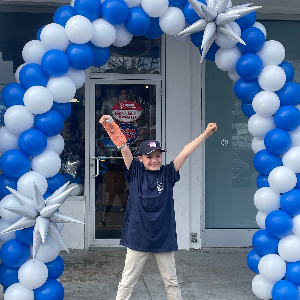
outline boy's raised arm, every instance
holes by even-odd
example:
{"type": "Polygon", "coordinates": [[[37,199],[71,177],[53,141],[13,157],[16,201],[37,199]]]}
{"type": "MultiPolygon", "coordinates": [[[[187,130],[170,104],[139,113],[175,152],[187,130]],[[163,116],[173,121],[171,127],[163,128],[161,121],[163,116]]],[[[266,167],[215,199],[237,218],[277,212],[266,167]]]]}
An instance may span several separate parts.
{"type": "Polygon", "coordinates": [[[214,123],[209,123],[206,129],[201,135],[191,142],[184,147],[183,149],[175,159],[174,162],[174,166],[176,171],[178,171],[182,166],[188,157],[204,142],[206,138],[207,138],[214,133],[213,132],[217,131],[217,125],[214,123]]]}
{"type": "Polygon", "coordinates": [[[127,169],[129,170],[131,164],[133,159],[133,156],[127,144],[125,144],[121,149],[121,151],[124,161],[125,164],[127,169]]]}

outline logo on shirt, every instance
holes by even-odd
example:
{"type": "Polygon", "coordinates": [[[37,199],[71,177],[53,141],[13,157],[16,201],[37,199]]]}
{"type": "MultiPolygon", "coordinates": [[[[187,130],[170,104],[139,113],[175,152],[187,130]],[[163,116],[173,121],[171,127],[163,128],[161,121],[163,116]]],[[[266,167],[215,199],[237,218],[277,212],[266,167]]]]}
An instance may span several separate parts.
{"type": "Polygon", "coordinates": [[[164,187],[163,188],[163,183],[157,183],[157,189],[159,194],[163,191],[164,187]]]}

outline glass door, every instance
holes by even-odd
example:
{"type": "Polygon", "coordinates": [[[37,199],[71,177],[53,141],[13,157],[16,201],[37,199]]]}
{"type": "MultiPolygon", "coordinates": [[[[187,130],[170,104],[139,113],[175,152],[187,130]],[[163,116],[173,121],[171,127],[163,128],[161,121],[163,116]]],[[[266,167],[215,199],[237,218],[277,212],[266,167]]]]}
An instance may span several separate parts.
{"type": "Polygon", "coordinates": [[[123,173],[124,164],[121,153],[111,141],[103,126],[98,122],[103,114],[111,115],[126,136],[128,145],[134,155],[142,141],[149,139],[156,139],[164,143],[162,139],[162,128],[161,119],[162,103],[160,94],[161,86],[161,81],[147,80],[132,81],[130,80],[91,80],[90,99],[91,114],[90,125],[91,130],[90,135],[90,246],[118,246],[121,237],[123,221],[126,209],[128,190],[128,186],[123,173]]]}

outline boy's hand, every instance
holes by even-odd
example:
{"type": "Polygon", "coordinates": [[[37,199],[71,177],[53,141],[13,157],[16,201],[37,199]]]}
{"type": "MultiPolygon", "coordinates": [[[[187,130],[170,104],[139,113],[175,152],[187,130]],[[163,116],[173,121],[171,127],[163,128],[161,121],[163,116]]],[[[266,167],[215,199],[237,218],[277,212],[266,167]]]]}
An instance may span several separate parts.
{"type": "Polygon", "coordinates": [[[100,124],[105,125],[107,120],[110,120],[110,116],[108,115],[103,115],[99,121],[100,124]]]}
{"type": "Polygon", "coordinates": [[[216,123],[209,123],[207,126],[206,130],[205,131],[206,135],[208,136],[212,135],[216,130],[217,132],[217,127],[216,123]]]}

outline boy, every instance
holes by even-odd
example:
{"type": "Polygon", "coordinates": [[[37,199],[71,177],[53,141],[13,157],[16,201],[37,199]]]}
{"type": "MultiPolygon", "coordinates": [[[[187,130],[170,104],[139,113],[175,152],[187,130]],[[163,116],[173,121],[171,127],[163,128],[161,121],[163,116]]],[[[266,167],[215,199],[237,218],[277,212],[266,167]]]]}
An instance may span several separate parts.
{"type": "MultiPolygon", "coordinates": [[[[147,259],[152,254],[155,258],[157,263],[167,291],[168,300],[181,300],[181,292],[177,279],[175,266],[174,251],[178,250],[176,232],[173,192],[173,188],[176,182],[180,179],[179,170],[188,157],[203,143],[206,138],[213,134],[217,127],[215,123],[209,123],[204,133],[183,148],[180,154],[169,164],[162,166],[162,153],[167,151],[161,148],[159,142],[150,140],[142,142],[138,151],[138,162],[134,160],[130,150],[126,143],[122,146],[121,151],[126,168],[124,174],[129,184],[129,193],[121,240],[120,244],[127,247],[127,252],[122,279],[119,285],[116,300],[126,300],[130,298],[134,286],[137,282],[147,259]]],[[[111,118],[105,114],[99,121],[103,125],[111,118]]]]}

